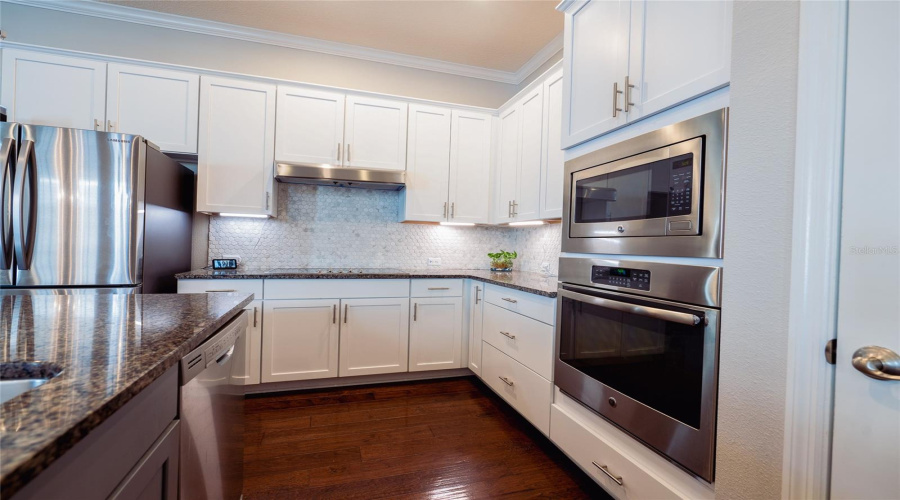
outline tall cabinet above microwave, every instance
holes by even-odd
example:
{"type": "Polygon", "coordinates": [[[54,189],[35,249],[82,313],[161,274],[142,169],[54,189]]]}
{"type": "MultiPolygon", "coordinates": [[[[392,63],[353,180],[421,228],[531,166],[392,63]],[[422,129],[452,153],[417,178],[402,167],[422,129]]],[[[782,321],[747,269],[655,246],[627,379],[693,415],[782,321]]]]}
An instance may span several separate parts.
{"type": "Polygon", "coordinates": [[[562,219],[564,223],[562,251],[578,253],[671,256],[721,258],[727,137],[728,108],[723,109],[680,122],[568,161],[565,165],[565,199],[562,219]]]}

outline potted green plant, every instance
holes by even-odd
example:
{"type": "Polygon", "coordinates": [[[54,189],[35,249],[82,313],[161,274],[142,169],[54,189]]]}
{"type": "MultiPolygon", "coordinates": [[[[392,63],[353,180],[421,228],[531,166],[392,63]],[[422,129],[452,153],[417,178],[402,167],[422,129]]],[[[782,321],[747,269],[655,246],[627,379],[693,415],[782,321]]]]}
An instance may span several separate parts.
{"type": "Polygon", "coordinates": [[[505,272],[512,271],[513,261],[517,256],[517,252],[508,252],[501,249],[499,252],[486,254],[491,258],[491,271],[496,271],[505,272]]]}

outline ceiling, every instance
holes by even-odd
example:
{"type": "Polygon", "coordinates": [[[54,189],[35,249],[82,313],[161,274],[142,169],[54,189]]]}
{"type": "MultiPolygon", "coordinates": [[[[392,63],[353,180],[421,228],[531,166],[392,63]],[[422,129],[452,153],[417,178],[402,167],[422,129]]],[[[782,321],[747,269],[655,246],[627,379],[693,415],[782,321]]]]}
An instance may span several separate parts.
{"type": "Polygon", "coordinates": [[[329,41],[509,72],[515,72],[563,31],[563,15],[555,10],[557,0],[519,0],[509,1],[487,0],[376,0],[324,1],[224,0],[101,0],[107,3],[329,41]]]}

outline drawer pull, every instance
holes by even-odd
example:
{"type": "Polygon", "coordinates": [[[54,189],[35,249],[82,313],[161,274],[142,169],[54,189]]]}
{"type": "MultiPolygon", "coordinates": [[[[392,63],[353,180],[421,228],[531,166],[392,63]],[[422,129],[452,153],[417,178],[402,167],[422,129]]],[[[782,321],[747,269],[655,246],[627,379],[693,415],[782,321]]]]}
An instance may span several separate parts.
{"type": "Polygon", "coordinates": [[[516,339],[516,335],[508,333],[509,332],[500,331],[499,333],[503,335],[512,340],[516,339]]]}
{"type": "Polygon", "coordinates": [[[234,289],[216,289],[214,290],[206,290],[206,293],[233,293],[238,291],[234,289]]]}
{"type": "Polygon", "coordinates": [[[428,290],[432,291],[437,290],[448,290],[451,288],[447,287],[428,287],[428,290]]]}
{"type": "Polygon", "coordinates": [[[621,476],[614,476],[608,469],[607,465],[600,465],[596,462],[592,461],[592,464],[600,470],[606,475],[620,486],[623,486],[623,481],[621,476]]]}
{"type": "Polygon", "coordinates": [[[503,376],[499,376],[500,381],[501,380],[507,385],[511,387],[514,386],[514,382],[503,376]]]}
{"type": "Polygon", "coordinates": [[[517,300],[511,298],[503,297],[502,300],[512,303],[517,303],[517,300]]]}

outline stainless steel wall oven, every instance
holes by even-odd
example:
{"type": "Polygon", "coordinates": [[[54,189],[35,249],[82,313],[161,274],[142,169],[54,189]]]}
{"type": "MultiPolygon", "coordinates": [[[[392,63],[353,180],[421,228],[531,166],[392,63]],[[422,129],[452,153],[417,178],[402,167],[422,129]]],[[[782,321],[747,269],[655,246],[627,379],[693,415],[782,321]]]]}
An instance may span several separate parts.
{"type": "Polygon", "coordinates": [[[724,183],[728,113],[727,108],[675,124],[585,155],[566,162],[562,251],[577,253],[658,255],[722,258],[722,225],[724,201],[724,183]]]}
{"type": "Polygon", "coordinates": [[[563,257],[560,261],[560,279],[557,310],[557,347],[554,371],[556,385],[564,392],[695,475],[712,482],[714,463],[720,304],[721,268],[715,267],[619,260],[563,257]]]}

